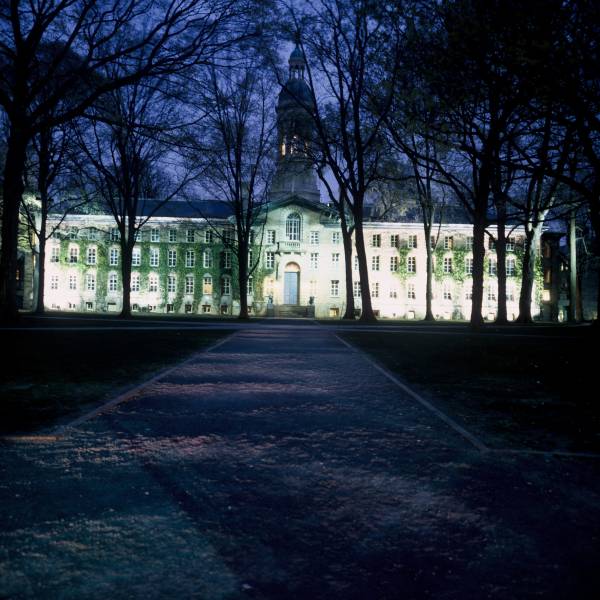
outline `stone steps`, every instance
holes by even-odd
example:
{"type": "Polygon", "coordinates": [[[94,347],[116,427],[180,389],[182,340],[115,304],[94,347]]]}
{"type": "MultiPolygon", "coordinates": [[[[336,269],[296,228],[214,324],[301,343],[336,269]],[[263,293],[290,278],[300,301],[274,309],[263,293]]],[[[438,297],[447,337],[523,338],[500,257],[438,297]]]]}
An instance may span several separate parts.
{"type": "Polygon", "coordinates": [[[314,306],[306,306],[285,304],[283,305],[278,305],[274,306],[274,317],[299,318],[314,318],[314,306]]]}

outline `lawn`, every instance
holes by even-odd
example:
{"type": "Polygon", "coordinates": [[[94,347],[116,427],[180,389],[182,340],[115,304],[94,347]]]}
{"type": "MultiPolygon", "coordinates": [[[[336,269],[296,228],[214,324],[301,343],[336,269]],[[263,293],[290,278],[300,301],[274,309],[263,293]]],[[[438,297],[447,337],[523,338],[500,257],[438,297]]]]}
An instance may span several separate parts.
{"type": "Polygon", "coordinates": [[[4,331],[0,335],[1,344],[5,351],[0,372],[0,432],[30,431],[53,424],[68,415],[76,415],[83,410],[111,397],[120,390],[152,376],[158,371],[178,362],[195,352],[210,345],[226,335],[229,331],[126,330],[32,330],[4,331]]]}
{"type": "Polygon", "coordinates": [[[597,353],[590,329],[573,329],[536,331],[534,335],[528,335],[427,331],[379,332],[375,333],[343,332],[342,337],[371,355],[459,422],[483,439],[491,448],[503,448],[600,452],[600,398],[597,392],[597,353]]]}

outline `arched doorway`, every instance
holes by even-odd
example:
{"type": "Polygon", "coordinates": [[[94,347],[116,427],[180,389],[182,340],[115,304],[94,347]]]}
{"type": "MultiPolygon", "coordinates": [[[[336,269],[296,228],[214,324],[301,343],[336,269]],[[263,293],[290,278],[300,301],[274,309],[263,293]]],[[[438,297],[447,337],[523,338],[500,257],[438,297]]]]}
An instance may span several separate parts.
{"type": "Polygon", "coordinates": [[[300,268],[298,264],[291,262],[286,265],[284,273],[284,304],[297,305],[299,304],[299,286],[300,268]]]}

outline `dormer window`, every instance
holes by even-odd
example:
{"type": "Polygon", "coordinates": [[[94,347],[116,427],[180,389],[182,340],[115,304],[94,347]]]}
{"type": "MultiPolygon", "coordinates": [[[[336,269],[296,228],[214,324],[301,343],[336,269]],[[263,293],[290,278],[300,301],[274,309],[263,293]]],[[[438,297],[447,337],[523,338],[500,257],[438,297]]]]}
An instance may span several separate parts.
{"type": "Polygon", "coordinates": [[[301,223],[300,216],[296,213],[292,213],[287,216],[286,222],[286,236],[289,241],[300,241],[300,229],[301,223]]]}

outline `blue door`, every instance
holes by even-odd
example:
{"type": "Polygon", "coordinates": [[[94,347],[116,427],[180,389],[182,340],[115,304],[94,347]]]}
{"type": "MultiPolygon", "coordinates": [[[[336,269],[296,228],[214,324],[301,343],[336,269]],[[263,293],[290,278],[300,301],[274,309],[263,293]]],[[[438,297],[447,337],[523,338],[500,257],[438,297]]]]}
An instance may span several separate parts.
{"type": "Polygon", "coordinates": [[[298,304],[298,290],[299,272],[284,272],[284,304],[291,304],[295,305],[298,304]]]}

